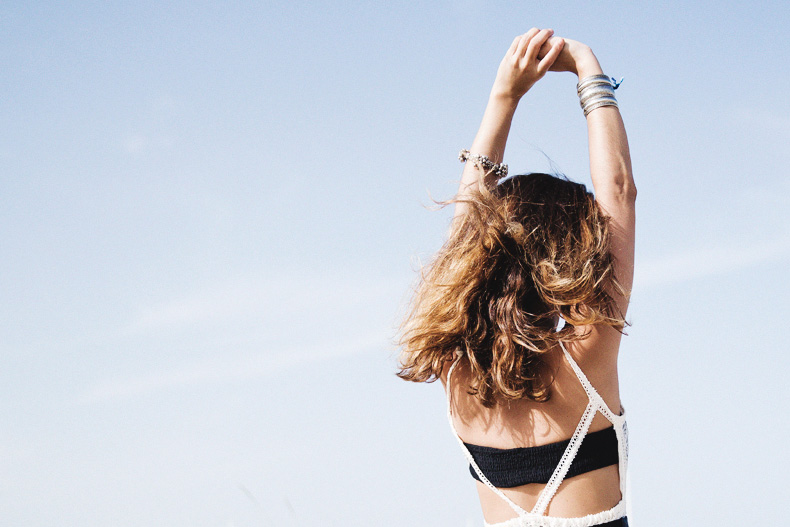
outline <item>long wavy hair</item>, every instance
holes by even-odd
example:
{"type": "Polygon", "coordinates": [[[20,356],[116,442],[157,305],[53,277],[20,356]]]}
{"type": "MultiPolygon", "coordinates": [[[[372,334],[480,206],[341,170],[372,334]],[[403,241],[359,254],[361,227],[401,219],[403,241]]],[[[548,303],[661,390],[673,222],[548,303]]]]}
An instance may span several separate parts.
{"type": "Polygon", "coordinates": [[[606,324],[622,332],[627,323],[610,293],[627,294],[616,278],[609,240],[609,220],[585,186],[562,177],[538,172],[506,178],[489,188],[480,180],[477,191],[439,204],[464,203],[467,210],[455,219],[448,239],[431,263],[422,269],[421,278],[400,331],[400,378],[417,382],[432,382],[440,376],[446,361],[453,359],[457,349],[463,351],[471,367],[470,394],[475,395],[486,408],[505,400],[528,398],[538,402],[549,400],[553,374],[548,368],[545,354],[559,341],[575,341],[587,336],[576,332],[574,326],[606,324]],[[564,328],[557,330],[559,317],[565,320],[564,328]]]}

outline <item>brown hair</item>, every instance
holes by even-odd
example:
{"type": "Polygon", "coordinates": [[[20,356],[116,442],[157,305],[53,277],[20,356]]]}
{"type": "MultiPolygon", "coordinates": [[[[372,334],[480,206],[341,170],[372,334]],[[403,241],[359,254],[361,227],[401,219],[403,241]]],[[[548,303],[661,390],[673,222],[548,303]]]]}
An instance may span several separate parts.
{"type": "Polygon", "coordinates": [[[471,366],[470,393],[478,397],[483,405],[491,407],[501,400],[527,398],[537,401],[548,401],[553,376],[546,366],[544,354],[560,341],[578,340],[586,336],[575,333],[574,325],[607,324],[622,332],[626,323],[610,293],[627,294],[614,275],[614,260],[609,248],[609,221],[585,186],[562,177],[539,172],[503,179],[489,190],[480,180],[478,191],[439,204],[464,203],[468,209],[455,219],[449,238],[430,264],[423,270],[408,313],[401,327],[400,378],[417,382],[432,382],[440,376],[446,361],[454,359],[455,350],[463,350],[471,366]],[[559,332],[556,328],[558,315],[567,323],[559,332]]]}

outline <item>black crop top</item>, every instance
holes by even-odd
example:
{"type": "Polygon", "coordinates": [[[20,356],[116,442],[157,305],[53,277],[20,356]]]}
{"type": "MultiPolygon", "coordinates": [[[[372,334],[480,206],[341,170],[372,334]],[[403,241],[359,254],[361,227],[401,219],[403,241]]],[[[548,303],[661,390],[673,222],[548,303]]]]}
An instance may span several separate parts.
{"type": "MultiPolygon", "coordinates": [[[[545,445],[508,449],[500,449],[464,443],[483,473],[495,487],[510,488],[531,483],[547,483],[558,465],[570,441],[566,440],[545,445]]],[[[610,427],[586,435],[565,477],[568,478],[618,463],[619,459],[617,438],[614,427],[610,427]]],[[[469,469],[473,477],[479,481],[479,476],[470,465],[469,469]]]]}

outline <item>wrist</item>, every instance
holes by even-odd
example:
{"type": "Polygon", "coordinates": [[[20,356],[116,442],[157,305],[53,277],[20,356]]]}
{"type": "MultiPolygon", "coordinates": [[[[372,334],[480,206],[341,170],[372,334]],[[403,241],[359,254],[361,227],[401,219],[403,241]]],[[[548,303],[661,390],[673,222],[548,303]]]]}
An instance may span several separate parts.
{"type": "Polygon", "coordinates": [[[590,49],[589,52],[583,55],[576,60],[576,73],[579,79],[593,75],[603,74],[603,71],[597,59],[590,49]]]}
{"type": "Polygon", "coordinates": [[[489,97],[489,104],[493,104],[510,108],[515,110],[522,96],[514,94],[505,90],[500,90],[495,86],[491,91],[489,97]]]}

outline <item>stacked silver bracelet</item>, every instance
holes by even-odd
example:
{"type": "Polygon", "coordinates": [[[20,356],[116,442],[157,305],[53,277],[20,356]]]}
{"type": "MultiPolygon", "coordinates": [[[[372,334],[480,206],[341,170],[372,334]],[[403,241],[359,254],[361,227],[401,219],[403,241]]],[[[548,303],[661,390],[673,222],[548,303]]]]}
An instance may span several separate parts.
{"type": "Polygon", "coordinates": [[[577,92],[580,99],[580,104],[584,112],[586,118],[591,111],[604,106],[613,106],[618,109],[618,104],[613,91],[617,89],[622,81],[618,82],[606,75],[600,74],[583,78],[577,85],[577,92]]]}
{"type": "Polygon", "coordinates": [[[502,163],[498,164],[493,163],[490,158],[484,155],[473,154],[468,150],[461,150],[458,157],[461,162],[466,162],[470,159],[476,168],[480,168],[493,173],[500,178],[506,177],[508,173],[508,166],[502,163]]]}

